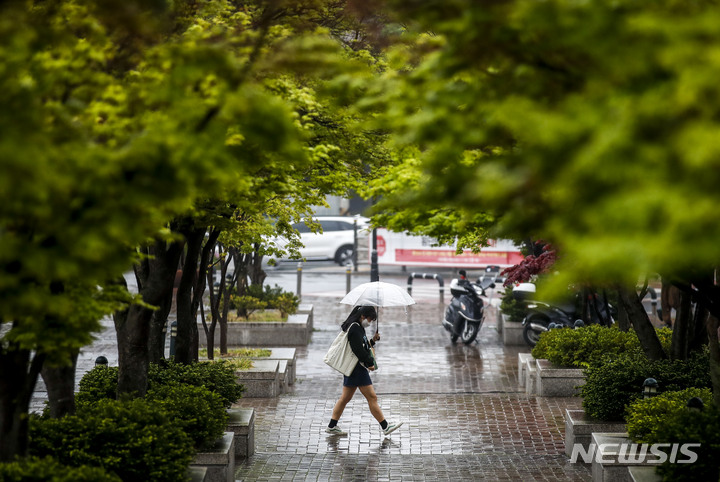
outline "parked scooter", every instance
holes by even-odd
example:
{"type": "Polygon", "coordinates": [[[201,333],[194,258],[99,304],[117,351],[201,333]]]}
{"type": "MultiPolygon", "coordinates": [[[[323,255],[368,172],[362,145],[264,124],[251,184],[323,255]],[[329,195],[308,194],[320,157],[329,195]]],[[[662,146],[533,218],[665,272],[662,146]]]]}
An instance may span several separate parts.
{"type": "Polygon", "coordinates": [[[450,290],[453,297],[445,312],[445,316],[442,322],[443,326],[450,334],[452,343],[456,343],[459,337],[466,345],[473,342],[476,338],[484,319],[484,303],[481,297],[485,295],[485,290],[496,286],[492,280],[486,279],[477,284],[467,280],[465,270],[459,270],[460,279],[453,279],[450,286],[450,290]]]}
{"type": "MultiPolygon", "coordinates": [[[[527,314],[523,321],[523,338],[529,346],[534,347],[537,343],[541,334],[553,328],[559,328],[568,327],[572,328],[584,326],[583,313],[582,292],[577,292],[570,303],[552,304],[536,300],[528,301],[527,314]]],[[[594,294],[588,300],[590,322],[609,325],[614,322],[614,308],[594,294]]]]}

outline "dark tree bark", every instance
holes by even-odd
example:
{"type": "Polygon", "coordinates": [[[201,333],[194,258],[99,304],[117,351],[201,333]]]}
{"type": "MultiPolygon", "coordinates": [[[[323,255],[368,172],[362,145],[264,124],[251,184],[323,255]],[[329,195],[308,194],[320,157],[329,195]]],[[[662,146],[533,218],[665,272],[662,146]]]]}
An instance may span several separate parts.
{"type": "MultiPolygon", "coordinates": [[[[148,344],[150,333],[150,324],[154,310],[135,304],[128,309],[114,314],[114,319],[117,336],[119,361],[118,394],[127,394],[135,396],[144,396],[147,389],[147,377],[150,359],[148,344]]],[[[160,240],[145,249],[146,257],[136,269],[139,291],[144,302],[154,306],[161,306],[168,294],[172,292],[174,279],[184,242],[168,243],[160,240]]],[[[125,283],[123,278],[120,282],[125,283]]]]}
{"type": "Polygon", "coordinates": [[[224,308],[229,305],[227,273],[229,265],[233,260],[233,254],[229,251],[224,252],[222,246],[218,244],[220,255],[220,259],[216,262],[212,263],[211,268],[207,274],[207,283],[209,296],[211,316],[211,322],[209,326],[203,317],[203,326],[206,335],[209,359],[214,359],[214,337],[217,327],[220,326],[220,349],[221,355],[227,354],[227,331],[222,329],[223,324],[221,320],[225,315],[225,328],[227,321],[227,313],[224,308]],[[219,270],[219,276],[220,280],[216,291],[213,281],[215,270],[219,270]]]}
{"type": "Polygon", "coordinates": [[[689,347],[689,343],[692,337],[690,333],[694,331],[693,320],[692,294],[689,290],[681,290],[678,295],[679,306],[676,309],[676,315],[673,327],[671,350],[670,357],[675,360],[683,360],[687,359],[689,347]]]}
{"type": "Polygon", "coordinates": [[[628,314],[623,304],[619,302],[618,311],[618,325],[620,330],[625,332],[629,331],[631,327],[631,323],[629,319],[628,314]]]}
{"type": "Polygon", "coordinates": [[[618,289],[620,303],[625,310],[631,323],[635,330],[640,340],[641,345],[647,357],[651,360],[657,360],[666,359],[667,357],[657,336],[655,329],[650,320],[640,299],[634,289],[629,289],[624,286],[619,286],[618,289]]]}
{"type": "Polygon", "coordinates": [[[187,249],[183,267],[183,272],[177,294],[177,303],[178,331],[176,341],[176,360],[181,363],[191,363],[198,360],[198,344],[197,313],[206,287],[205,283],[206,273],[219,235],[221,231],[217,229],[211,229],[208,234],[208,239],[204,244],[206,229],[192,227],[181,231],[187,240],[187,249]]]}
{"type": "Polygon", "coordinates": [[[253,252],[249,254],[248,267],[248,272],[251,285],[258,285],[262,286],[267,276],[266,272],[262,269],[262,262],[263,256],[258,253],[259,246],[255,244],[255,248],[253,252]]]}
{"type": "Polygon", "coordinates": [[[150,324],[150,329],[148,343],[149,359],[150,363],[158,363],[164,358],[165,348],[165,341],[167,334],[167,327],[168,317],[171,310],[174,291],[170,290],[163,299],[162,303],[158,309],[152,313],[150,324]]]}
{"type": "Polygon", "coordinates": [[[39,354],[31,355],[30,350],[23,350],[13,343],[4,346],[0,344],[0,443],[0,462],[8,462],[17,456],[26,456],[28,448],[28,409],[37,379],[45,359],[45,355],[39,354]]]}
{"type": "Polygon", "coordinates": [[[45,364],[41,371],[41,375],[46,386],[48,395],[48,401],[49,415],[53,418],[58,418],[75,412],[75,398],[74,394],[76,369],[79,350],[75,350],[71,355],[71,359],[69,364],[65,366],[55,367],[51,367],[45,364]]]}
{"type": "Polygon", "coordinates": [[[716,406],[720,406],[720,343],[718,331],[720,330],[720,319],[712,314],[707,319],[707,333],[709,341],[710,361],[710,373],[713,391],[713,400],[716,406]]]}

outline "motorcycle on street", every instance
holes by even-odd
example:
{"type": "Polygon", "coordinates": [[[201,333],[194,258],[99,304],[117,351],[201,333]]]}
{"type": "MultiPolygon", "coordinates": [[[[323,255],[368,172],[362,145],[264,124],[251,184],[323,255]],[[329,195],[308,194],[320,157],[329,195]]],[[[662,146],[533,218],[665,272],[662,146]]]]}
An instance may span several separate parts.
{"type": "Polygon", "coordinates": [[[486,296],[485,290],[496,287],[492,279],[477,280],[480,282],[471,282],[466,279],[466,274],[464,270],[460,270],[460,279],[453,279],[450,286],[452,299],[445,311],[445,315],[442,321],[443,326],[450,334],[450,338],[453,345],[459,338],[467,345],[473,342],[477,336],[484,320],[484,303],[481,297],[486,296]]]}
{"type": "Polygon", "coordinates": [[[562,328],[566,327],[573,328],[585,326],[584,318],[590,322],[610,326],[614,321],[614,308],[605,300],[601,300],[596,293],[589,294],[584,301],[582,292],[577,292],[569,302],[558,304],[553,304],[536,300],[527,300],[527,313],[523,321],[523,338],[530,347],[534,347],[537,343],[541,334],[553,328],[562,328]],[[586,316],[582,315],[585,310],[589,314],[586,316]]]}

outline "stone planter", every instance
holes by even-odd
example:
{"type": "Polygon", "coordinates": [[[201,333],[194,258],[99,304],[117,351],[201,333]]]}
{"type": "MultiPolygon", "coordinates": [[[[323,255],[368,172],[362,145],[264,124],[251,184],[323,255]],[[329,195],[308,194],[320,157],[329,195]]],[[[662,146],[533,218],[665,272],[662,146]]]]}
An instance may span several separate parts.
{"type": "Polygon", "coordinates": [[[653,466],[633,466],[628,468],[631,482],[661,482],[662,478],[656,474],[656,468],[653,466]]]}
{"type": "Polygon", "coordinates": [[[226,432],[222,438],[218,440],[213,448],[206,451],[197,453],[190,467],[207,467],[206,475],[204,480],[207,482],[234,482],[235,461],[234,435],[230,432],[226,432]]]}
{"type": "Polygon", "coordinates": [[[307,303],[300,303],[297,310],[296,314],[304,314],[308,315],[308,325],[311,333],[313,329],[313,315],[314,305],[307,303]]]}
{"type": "Polygon", "coordinates": [[[592,434],[592,441],[595,445],[597,452],[591,465],[592,482],[632,482],[632,477],[629,468],[640,467],[656,468],[657,464],[651,462],[659,460],[649,451],[644,457],[638,454],[628,453],[628,448],[623,456],[619,455],[621,451],[620,444],[633,444],[625,432],[597,432],[592,434]]]}
{"type": "Polygon", "coordinates": [[[526,365],[524,379],[525,377],[525,391],[528,396],[532,396],[537,394],[537,368],[536,359],[532,358],[526,359],[525,367],[526,365]]]}
{"type": "Polygon", "coordinates": [[[207,472],[207,467],[193,466],[188,468],[188,474],[189,482],[206,482],[207,472]]]}
{"type": "Polygon", "coordinates": [[[236,370],[235,374],[238,383],[244,385],[246,389],[242,397],[251,398],[268,398],[277,397],[280,392],[280,383],[285,374],[279,372],[280,362],[277,360],[255,360],[253,368],[246,370],[236,370]]]}
{"type": "MultiPolygon", "coordinates": [[[[227,342],[228,346],[300,346],[309,344],[312,328],[309,319],[311,314],[296,314],[289,316],[287,322],[234,322],[228,323],[227,342]]],[[[201,323],[198,325],[200,347],[207,346],[207,339],[201,323]]],[[[220,330],[218,326],[215,331],[215,346],[219,346],[220,338],[220,330]]]]}
{"type": "Polygon", "coordinates": [[[234,433],[234,453],[236,458],[247,458],[253,455],[255,451],[254,432],[255,414],[253,409],[241,409],[237,408],[228,410],[229,419],[226,431],[234,433]]]}
{"type": "Polygon", "coordinates": [[[537,370],[537,393],[539,396],[552,397],[569,397],[578,395],[580,392],[578,386],[584,385],[585,379],[582,369],[576,368],[564,368],[556,367],[547,360],[536,360],[537,370]]]}
{"type": "MultiPolygon", "coordinates": [[[[254,358],[252,360],[277,360],[285,363],[287,368],[286,372],[287,376],[286,385],[293,385],[296,378],[296,349],[289,347],[273,347],[269,348],[261,347],[271,351],[270,357],[254,358]]],[[[285,371],[285,370],[281,363],[279,371],[285,371]]]]}
{"type": "Polygon", "coordinates": [[[503,344],[506,345],[518,346],[527,345],[523,337],[523,327],[521,322],[508,321],[503,323],[502,334],[503,340],[503,344]]]}
{"type": "Polygon", "coordinates": [[[580,444],[584,450],[588,450],[594,432],[602,433],[615,432],[625,432],[627,426],[622,422],[608,422],[596,420],[591,418],[585,414],[584,410],[574,410],[566,409],[564,414],[565,422],[565,453],[569,458],[572,454],[573,448],[575,444],[580,444]]]}
{"type": "Polygon", "coordinates": [[[526,383],[526,372],[528,359],[529,360],[533,359],[531,353],[518,353],[518,386],[525,389],[526,383]]]}
{"type": "Polygon", "coordinates": [[[503,314],[501,310],[497,308],[497,330],[500,335],[502,335],[503,327],[504,325],[507,321],[507,315],[503,314]]]}

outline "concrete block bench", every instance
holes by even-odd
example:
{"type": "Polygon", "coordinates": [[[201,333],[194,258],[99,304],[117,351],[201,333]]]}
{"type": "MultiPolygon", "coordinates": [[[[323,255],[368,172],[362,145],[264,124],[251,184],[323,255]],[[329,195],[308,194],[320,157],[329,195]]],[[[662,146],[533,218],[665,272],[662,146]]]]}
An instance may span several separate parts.
{"type": "Polygon", "coordinates": [[[235,479],[234,475],[235,469],[235,459],[234,436],[233,432],[226,432],[223,437],[218,440],[213,448],[197,453],[190,467],[207,467],[205,482],[233,482],[235,479]]]}
{"type": "Polygon", "coordinates": [[[254,454],[255,450],[254,432],[255,416],[254,408],[248,409],[235,408],[227,410],[229,418],[228,420],[227,431],[234,433],[234,453],[236,458],[247,458],[254,454]]]}
{"type": "Polygon", "coordinates": [[[627,426],[622,422],[609,422],[592,419],[582,410],[576,410],[566,409],[564,414],[565,424],[565,452],[568,457],[572,456],[573,448],[577,443],[587,452],[594,432],[603,433],[609,432],[612,433],[625,432],[627,426]]]}
{"type": "Polygon", "coordinates": [[[578,387],[585,384],[585,377],[581,368],[565,368],[557,367],[547,360],[540,359],[536,360],[537,372],[537,395],[547,397],[571,397],[579,394],[580,390],[578,387]]]}
{"type": "Polygon", "coordinates": [[[268,398],[277,397],[280,392],[280,381],[285,375],[279,372],[280,362],[277,360],[253,360],[254,367],[246,370],[236,370],[235,374],[238,383],[244,385],[246,389],[242,397],[253,398],[268,398]]]}

